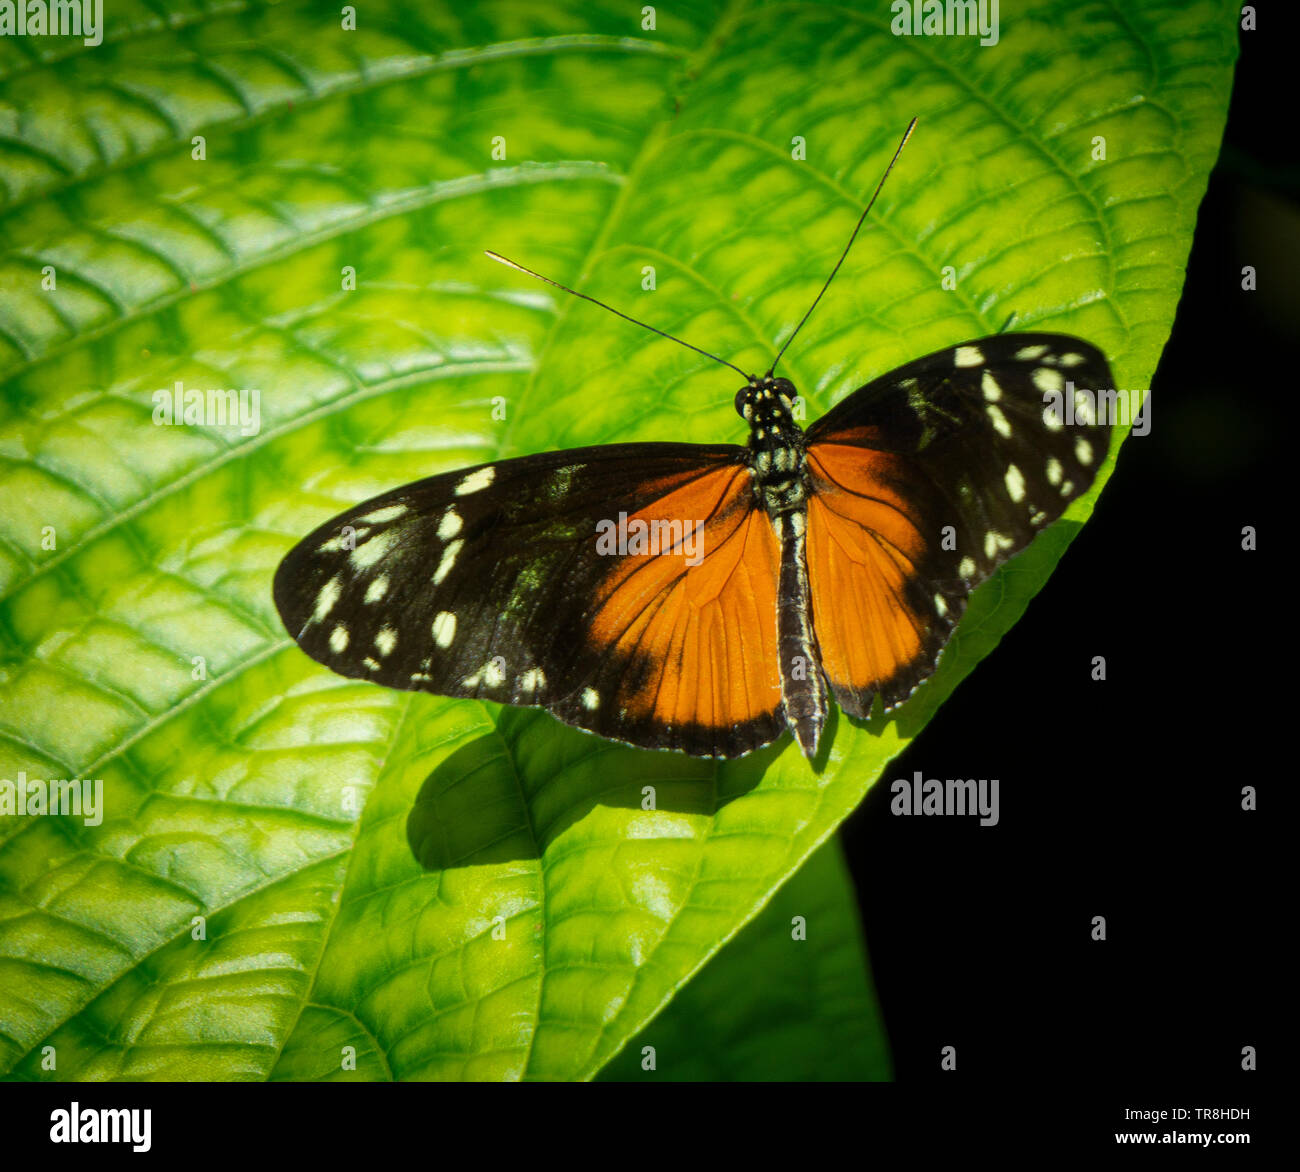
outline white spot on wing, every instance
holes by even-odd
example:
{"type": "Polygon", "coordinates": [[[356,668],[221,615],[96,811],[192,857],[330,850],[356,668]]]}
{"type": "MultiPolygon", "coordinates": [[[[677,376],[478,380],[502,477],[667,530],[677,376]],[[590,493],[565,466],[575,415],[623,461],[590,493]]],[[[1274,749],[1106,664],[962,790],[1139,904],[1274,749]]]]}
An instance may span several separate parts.
{"type": "Polygon", "coordinates": [[[357,547],[351,554],[349,561],[353,568],[357,570],[367,569],[377,563],[388,551],[395,539],[394,531],[387,531],[376,535],[357,547]]]}
{"type": "Polygon", "coordinates": [[[1015,358],[1022,361],[1032,361],[1037,360],[1047,353],[1048,347],[1040,344],[1026,347],[1019,349],[1015,354],[1015,358]]]}
{"type": "Polygon", "coordinates": [[[311,621],[318,622],[327,616],[341,595],[341,582],[337,576],[329,580],[317,596],[316,606],[311,621]]]}
{"type": "Polygon", "coordinates": [[[329,645],[332,651],[336,654],[342,654],[347,648],[349,641],[349,634],[347,629],[343,624],[338,624],[333,629],[329,638],[329,645]]]}
{"type": "Polygon", "coordinates": [[[456,496],[464,496],[480,491],[492,484],[495,478],[495,466],[488,465],[464,477],[456,486],[454,491],[456,496]]]}
{"type": "Polygon", "coordinates": [[[948,608],[945,598],[940,594],[934,594],[934,603],[936,611],[942,618],[948,614],[948,608]]]}
{"type": "Polygon", "coordinates": [[[996,432],[1005,438],[1009,438],[1012,434],[1012,428],[1000,408],[995,404],[990,403],[986,407],[986,411],[996,432]]]}
{"type": "Polygon", "coordinates": [[[595,689],[589,687],[584,689],[581,699],[582,706],[589,711],[595,711],[599,706],[600,699],[599,694],[595,689]]]}
{"type": "Polygon", "coordinates": [[[1009,464],[1005,474],[1005,481],[1008,493],[1014,503],[1020,503],[1025,498],[1025,481],[1023,475],[1015,464],[1009,464]]]}
{"type": "Polygon", "coordinates": [[[1014,539],[992,530],[985,534],[984,550],[987,560],[993,560],[1001,550],[1010,550],[1014,545],[1014,539]]]}
{"type": "Polygon", "coordinates": [[[1054,486],[1059,485],[1063,476],[1063,469],[1059,460],[1053,457],[1047,461],[1046,472],[1047,478],[1050,484],[1054,486]]]}
{"type": "Polygon", "coordinates": [[[457,539],[447,545],[433,579],[435,585],[440,584],[451,570],[454,565],[459,552],[463,544],[463,540],[457,539]]]}
{"type": "Polygon", "coordinates": [[[481,684],[485,684],[490,687],[497,687],[505,681],[504,661],[498,655],[484,664],[474,673],[461,681],[462,686],[476,688],[481,684]]]}
{"type": "Polygon", "coordinates": [[[384,575],[380,575],[371,581],[368,586],[363,600],[369,604],[379,601],[386,595],[388,587],[388,578],[384,575]]]}
{"type": "Polygon", "coordinates": [[[397,643],[397,635],[395,629],[385,626],[375,635],[375,646],[383,656],[389,655],[397,643]]]}
{"type": "Polygon", "coordinates": [[[963,579],[968,579],[973,578],[976,572],[976,565],[973,559],[969,557],[964,557],[961,561],[958,568],[959,574],[963,579]]]}
{"type": "Polygon", "coordinates": [[[438,614],[432,624],[432,633],[437,646],[445,649],[451,644],[455,636],[457,621],[455,614],[444,611],[438,614]]]}
{"type": "Polygon", "coordinates": [[[983,395],[987,402],[996,402],[1001,398],[1002,394],[1001,389],[993,377],[990,371],[986,369],[983,373],[981,383],[983,395]]]}
{"type": "Polygon", "coordinates": [[[444,541],[449,541],[459,533],[463,525],[462,519],[453,508],[448,508],[440,520],[437,532],[438,538],[444,541]]]}
{"type": "Polygon", "coordinates": [[[1032,374],[1032,381],[1039,390],[1045,393],[1058,393],[1064,389],[1064,378],[1058,370],[1047,367],[1038,367],[1032,374]]]}
{"type": "Polygon", "coordinates": [[[537,667],[532,667],[520,677],[519,684],[520,689],[525,692],[534,693],[542,689],[545,685],[545,677],[543,671],[537,667]]]}
{"type": "Polygon", "coordinates": [[[394,504],[381,508],[358,519],[361,524],[376,525],[395,520],[408,512],[408,507],[403,504],[394,504]]]}
{"type": "Polygon", "coordinates": [[[1085,360],[1084,356],[1080,354],[1071,352],[1063,355],[1059,359],[1059,364],[1068,367],[1073,367],[1082,364],[1085,360]]]}
{"type": "Polygon", "coordinates": [[[319,547],[319,552],[336,552],[355,549],[358,541],[364,540],[370,531],[368,527],[359,530],[350,525],[345,525],[340,533],[319,547]]]}
{"type": "Polygon", "coordinates": [[[1092,464],[1093,456],[1093,452],[1091,444],[1082,437],[1077,437],[1075,441],[1075,447],[1074,449],[1076,458],[1080,464],[1086,467],[1092,464]]]}
{"type": "Polygon", "coordinates": [[[977,366],[984,362],[983,354],[978,347],[967,345],[957,347],[954,353],[954,366],[959,367],[970,367],[977,366]]]}

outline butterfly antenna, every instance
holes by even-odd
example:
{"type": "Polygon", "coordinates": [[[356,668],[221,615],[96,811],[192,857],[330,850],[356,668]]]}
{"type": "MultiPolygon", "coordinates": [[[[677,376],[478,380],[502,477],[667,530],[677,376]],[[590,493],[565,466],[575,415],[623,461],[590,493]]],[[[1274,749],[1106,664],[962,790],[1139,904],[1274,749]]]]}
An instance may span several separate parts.
{"type": "Polygon", "coordinates": [[[915,127],[918,119],[914,117],[906,130],[898,147],[880,179],[874,192],[859,219],[844,249],[822,288],[805,314],[778,353],[767,373],[771,375],[788,347],[814,310],[839,270],[875,201],[915,127]]]}
{"type": "Polygon", "coordinates": [[[730,368],[747,380],[753,377],[734,365],[702,349],[657,328],[632,317],[584,293],[579,292],[513,261],[493,251],[485,250],[485,255],[500,263],[596,305],[630,322],[681,345],[730,368]]]}

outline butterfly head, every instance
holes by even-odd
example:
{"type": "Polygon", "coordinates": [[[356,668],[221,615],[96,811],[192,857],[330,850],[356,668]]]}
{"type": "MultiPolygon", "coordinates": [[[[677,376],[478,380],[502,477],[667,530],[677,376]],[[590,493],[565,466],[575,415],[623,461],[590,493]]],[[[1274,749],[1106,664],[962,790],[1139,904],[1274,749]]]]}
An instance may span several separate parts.
{"type": "Polygon", "coordinates": [[[736,393],[735,408],[751,427],[751,443],[764,447],[776,446],[790,441],[800,430],[794,421],[792,411],[797,392],[791,380],[769,374],[765,376],[750,376],[749,382],[736,393]]]}

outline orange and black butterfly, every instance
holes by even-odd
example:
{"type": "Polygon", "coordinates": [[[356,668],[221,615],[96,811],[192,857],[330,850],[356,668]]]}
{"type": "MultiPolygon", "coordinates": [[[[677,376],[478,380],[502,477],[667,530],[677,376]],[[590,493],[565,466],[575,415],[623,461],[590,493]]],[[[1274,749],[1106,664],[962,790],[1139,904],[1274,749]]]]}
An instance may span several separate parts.
{"type": "Polygon", "coordinates": [[[1109,430],[1086,409],[1060,410],[1072,388],[1110,388],[1108,363],[1093,345],[1061,334],[1005,333],[964,343],[913,361],[858,389],[804,431],[794,419],[795,386],[782,377],[746,375],[734,404],[749,428],[748,446],[639,443],[590,447],[498,461],[407,484],[357,506],[317,529],[292,549],[276,572],[273,595],[284,625],[307,654],[340,674],[401,689],[543,707],[565,722],[629,744],[716,757],[739,757],[790,730],[807,757],[815,756],[832,696],[850,716],[867,717],[878,694],[886,709],[901,703],[933,669],[973,589],[1087,491],[1108,450],[1109,430]]]}

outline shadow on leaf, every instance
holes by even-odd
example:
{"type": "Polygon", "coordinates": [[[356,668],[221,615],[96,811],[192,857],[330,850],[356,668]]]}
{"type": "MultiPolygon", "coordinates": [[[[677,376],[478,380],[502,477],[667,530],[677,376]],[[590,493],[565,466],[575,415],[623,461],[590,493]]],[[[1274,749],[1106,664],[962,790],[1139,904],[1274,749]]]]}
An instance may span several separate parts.
{"type": "MultiPolygon", "coordinates": [[[[454,751],[431,772],[422,785],[407,820],[407,841],[417,861],[428,871],[538,858],[557,837],[599,806],[709,816],[758,785],[770,764],[784,752],[798,753],[787,736],[743,758],[728,760],[697,759],[677,752],[639,750],[565,726],[537,709],[501,708],[495,733],[479,736],[454,751]]],[[[836,721],[831,717],[816,768],[823,768],[836,721]]]]}

